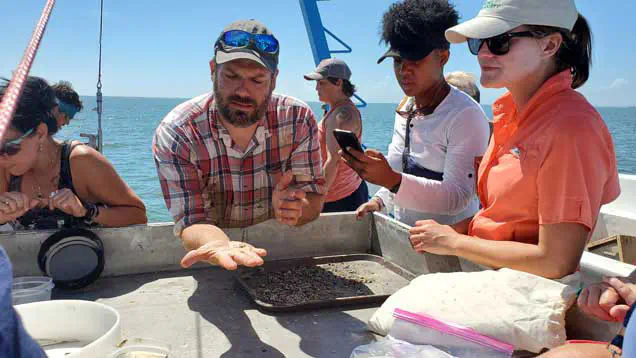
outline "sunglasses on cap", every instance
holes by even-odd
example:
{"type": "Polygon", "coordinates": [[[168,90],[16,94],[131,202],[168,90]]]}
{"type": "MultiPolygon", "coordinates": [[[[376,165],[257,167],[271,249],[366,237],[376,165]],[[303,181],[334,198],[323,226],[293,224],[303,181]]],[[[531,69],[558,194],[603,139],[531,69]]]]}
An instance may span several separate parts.
{"type": "Polygon", "coordinates": [[[224,47],[235,48],[244,48],[252,46],[256,48],[258,51],[270,54],[276,54],[279,49],[279,44],[277,39],[273,35],[265,34],[254,34],[240,30],[231,30],[223,33],[219,41],[224,47]]]}
{"type": "Polygon", "coordinates": [[[537,36],[533,32],[527,31],[521,32],[511,32],[485,39],[477,39],[469,38],[467,41],[470,52],[474,55],[478,55],[480,50],[485,42],[491,54],[499,56],[507,54],[510,50],[511,42],[512,38],[531,37],[537,36]]]}
{"type": "Polygon", "coordinates": [[[6,143],[1,147],[0,148],[0,155],[12,156],[16,154],[21,150],[20,146],[21,142],[27,138],[28,136],[34,132],[35,128],[32,128],[25,133],[20,137],[6,143]]]}

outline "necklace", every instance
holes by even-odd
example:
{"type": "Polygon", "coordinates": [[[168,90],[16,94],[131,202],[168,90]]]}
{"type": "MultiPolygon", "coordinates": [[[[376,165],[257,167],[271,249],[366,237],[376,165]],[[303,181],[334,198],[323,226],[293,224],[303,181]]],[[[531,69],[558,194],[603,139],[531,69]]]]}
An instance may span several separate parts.
{"type": "Polygon", "coordinates": [[[55,172],[56,163],[60,160],[56,160],[60,151],[58,147],[54,146],[53,154],[50,159],[49,164],[46,169],[46,174],[47,180],[45,180],[45,184],[43,185],[38,181],[38,178],[41,177],[34,173],[33,179],[32,190],[34,194],[38,200],[42,200],[44,198],[44,194],[41,187],[48,187],[51,193],[57,189],[59,185],[59,170],[55,172]],[[51,177],[50,173],[52,170],[54,173],[51,177]]]}
{"type": "MultiPolygon", "coordinates": [[[[34,192],[37,199],[40,200],[44,198],[44,195],[42,191],[42,186],[38,181],[34,179],[34,182],[32,186],[33,192],[34,192]]],[[[59,178],[59,174],[56,174],[49,179],[45,185],[45,187],[47,186],[52,189],[51,192],[55,191],[57,189],[58,185],[59,178]]]]}

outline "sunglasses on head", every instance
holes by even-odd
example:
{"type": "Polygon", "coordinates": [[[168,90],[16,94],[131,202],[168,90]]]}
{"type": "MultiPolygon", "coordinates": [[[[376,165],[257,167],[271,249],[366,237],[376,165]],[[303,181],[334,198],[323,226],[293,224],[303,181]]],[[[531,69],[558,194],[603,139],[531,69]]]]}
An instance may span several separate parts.
{"type": "Polygon", "coordinates": [[[34,132],[35,128],[32,128],[18,138],[13,140],[6,143],[1,147],[0,148],[0,155],[3,155],[12,156],[16,154],[21,150],[20,146],[21,142],[27,138],[28,136],[34,132]]]}
{"type": "Polygon", "coordinates": [[[467,41],[470,52],[474,55],[478,55],[485,42],[490,52],[494,55],[500,56],[506,54],[510,51],[510,47],[512,38],[529,37],[535,37],[535,33],[528,31],[521,32],[512,32],[485,39],[477,39],[469,38],[467,41]]]}
{"type": "Polygon", "coordinates": [[[253,46],[259,51],[270,54],[274,54],[278,52],[279,48],[278,40],[272,35],[266,34],[254,34],[240,30],[231,30],[224,33],[219,41],[224,47],[237,48],[243,48],[253,46]]]}

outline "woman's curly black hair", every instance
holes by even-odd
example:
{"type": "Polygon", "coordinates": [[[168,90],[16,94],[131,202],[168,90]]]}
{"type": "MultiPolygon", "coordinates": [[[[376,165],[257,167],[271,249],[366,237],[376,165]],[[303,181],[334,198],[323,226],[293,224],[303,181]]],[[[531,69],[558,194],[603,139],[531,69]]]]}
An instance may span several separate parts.
{"type": "Polygon", "coordinates": [[[391,48],[405,50],[417,48],[425,44],[435,49],[448,49],[450,45],[444,34],[447,29],[458,24],[459,16],[453,5],[446,0],[405,0],[391,5],[389,9],[383,16],[381,34],[381,43],[388,44],[391,48]]]}
{"type": "MultiPolygon", "coordinates": [[[[11,126],[23,133],[35,128],[41,123],[46,123],[49,134],[55,134],[58,130],[57,124],[52,114],[53,107],[56,106],[55,98],[55,93],[51,86],[43,79],[39,77],[29,76],[25,82],[23,91],[17,106],[16,111],[11,122],[11,126]]],[[[4,96],[8,87],[9,80],[3,78],[0,84],[0,99],[4,96]]]]}

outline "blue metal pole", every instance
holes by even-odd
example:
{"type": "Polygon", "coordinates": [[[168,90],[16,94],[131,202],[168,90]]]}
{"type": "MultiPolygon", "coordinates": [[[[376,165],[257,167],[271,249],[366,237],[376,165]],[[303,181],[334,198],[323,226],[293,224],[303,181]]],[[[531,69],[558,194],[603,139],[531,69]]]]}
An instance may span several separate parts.
{"type": "Polygon", "coordinates": [[[300,5],[304,20],[315,63],[317,66],[321,60],[331,57],[330,52],[320,14],[316,0],[299,0],[300,5]]]}
{"type": "MultiPolygon", "coordinates": [[[[304,20],[315,63],[317,65],[324,59],[330,58],[332,53],[349,53],[353,50],[348,45],[334,34],[325,28],[324,28],[319,10],[316,2],[322,0],[299,0],[300,5],[304,20]],[[330,50],[326,36],[327,34],[344,46],[345,50],[330,50]]],[[[356,95],[355,96],[359,101],[358,107],[365,107],[367,104],[360,96],[356,95]]]]}

